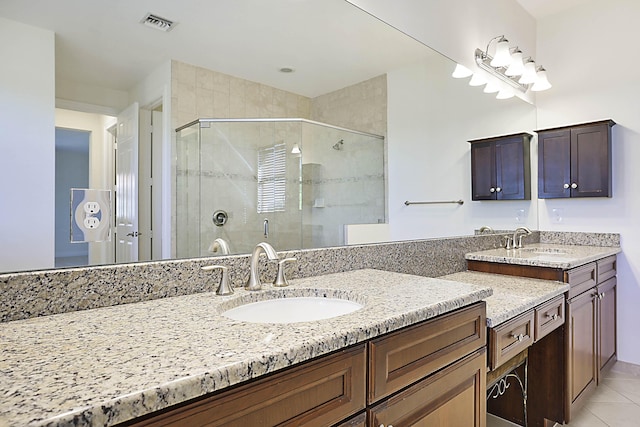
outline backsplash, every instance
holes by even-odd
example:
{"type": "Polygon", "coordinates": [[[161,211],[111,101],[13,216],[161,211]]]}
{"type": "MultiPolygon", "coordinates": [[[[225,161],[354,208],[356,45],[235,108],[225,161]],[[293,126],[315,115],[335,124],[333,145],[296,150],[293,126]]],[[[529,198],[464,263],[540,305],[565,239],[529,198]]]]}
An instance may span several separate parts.
{"type": "Polygon", "coordinates": [[[545,243],[571,245],[597,246],[610,247],[620,247],[620,234],[616,233],[593,233],[571,232],[562,232],[540,231],[540,243],[545,243]]]}
{"type": "MultiPolygon", "coordinates": [[[[182,295],[216,291],[219,275],[199,269],[205,265],[221,264],[229,267],[230,281],[234,287],[243,286],[249,270],[250,255],[231,256],[67,269],[0,275],[0,322],[4,322],[35,317],[182,295]]],[[[280,252],[280,258],[294,257],[298,260],[287,267],[287,275],[289,279],[308,277],[367,268],[431,277],[437,277],[466,270],[465,253],[497,248],[502,242],[502,234],[456,237],[317,249],[300,250],[280,252]]],[[[544,243],[556,243],[584,241],[596,246],[616,246],[615,241],[619,242],[619,234],[550,233],[542,232],[544,243]]],[[[262,268],[263,283],[270,283],[275,276],[275,264],[264,262],[262,268]]],[[[539,234],[535,233],[527,243],[536,243],[539,234]]]]}

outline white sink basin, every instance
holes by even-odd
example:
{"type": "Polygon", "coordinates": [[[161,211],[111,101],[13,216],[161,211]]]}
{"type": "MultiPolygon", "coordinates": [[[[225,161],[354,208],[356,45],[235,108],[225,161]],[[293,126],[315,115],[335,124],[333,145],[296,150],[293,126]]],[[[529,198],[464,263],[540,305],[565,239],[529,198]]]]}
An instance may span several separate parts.
{"type": "Polygon", "coordinates": [[[343,299],[320,297],[289,297],[283,298],[269,299],[257,302],[249,303],[224,311],[222,315],[235,320],[257,323],[292,323],[322,320],[344,315],[354,312],[364,307],[362,304],[343,299]]]}

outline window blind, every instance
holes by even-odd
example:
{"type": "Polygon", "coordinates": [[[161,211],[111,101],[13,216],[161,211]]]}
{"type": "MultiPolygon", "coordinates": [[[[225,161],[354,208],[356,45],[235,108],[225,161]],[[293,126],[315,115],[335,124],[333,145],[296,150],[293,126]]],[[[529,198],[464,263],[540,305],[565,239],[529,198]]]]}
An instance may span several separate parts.
{"type": "Polygon", "coordinates": [[[282,143],[269,147],[263,148],[258,151],[258,192],[257,209],[258,213],[280,212],[285,210],[286,190],[286,144],[282,143]]]}

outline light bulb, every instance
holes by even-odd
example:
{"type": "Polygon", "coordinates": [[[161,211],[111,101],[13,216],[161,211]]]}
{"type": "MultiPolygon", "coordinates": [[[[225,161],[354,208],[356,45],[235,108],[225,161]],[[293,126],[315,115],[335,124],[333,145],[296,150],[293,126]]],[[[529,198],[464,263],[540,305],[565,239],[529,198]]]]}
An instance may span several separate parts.
{"type": "Polygon", "coordinates": [[[548,80],[547,73],[543,67],[539,67],[537,73],[537,79],[531,88],[532,91],[543,91],[548,89],[552,87],[552,86],[548,80]]]}
{"type": "Polygon", "coordinates": [[[522,75],[524,71],[523,54],[519,49],[515,49],[517,50],[511,55],[511,63],[505,72],[506,76],[515,76],[522,75]]]}
{"type": "Polygon", "coordinates": [[[452,72],[452,77],[455,78],[465,78],[470,76],[474,73],[473,72],[464,66],[460,64],[457,64],[453,73],[452,72]]]}
{"type": "Polygon", "coordinates": [[[535,62],[531,60],[524,63],[524,69],[523,73],[518,82],[522,84],[529,84],[533,83],[537,80],[536,67],[535,62]]]}
{"type": "Polygon", "coordinates": [[[481,86],[486,84],[487,82],[486,78],[478,73],[474,73],[469,83],[470,86],[481,86]]]}
{"type": "Polygon", "coordinates": [[[496,99],[507,99],[511,98],[515,96],[514,92],[510,89],[506,88],[502,88],[498,93],[496,97],[496,99]]]}
{"type": "Polygon", "coordinates": [[[511,56],[507,38],[506,40],[503,35],[496,45],[495,55],[489,64],[494,67],[505,67],[511,64],[511,56]]]}
{"type": "Polygon", "coordinates": [[[495,93],[499,91],[500,90],[500,86],[495,82],[491,81],[487,83],[483,91],[485,93],[495,93]]]}

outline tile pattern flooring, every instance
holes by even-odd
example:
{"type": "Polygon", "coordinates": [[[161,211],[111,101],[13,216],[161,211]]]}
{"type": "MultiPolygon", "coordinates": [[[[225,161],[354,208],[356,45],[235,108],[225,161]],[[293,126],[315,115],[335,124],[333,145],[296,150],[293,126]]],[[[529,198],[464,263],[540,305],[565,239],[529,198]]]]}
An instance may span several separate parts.
{"type": "MultiPolygon", "coordinates": [[[[627,427],[640,426],[640,366],[622,362],[616,362],[608,372],[604,373],[603,379],[593,395],[567,427],[627,427]]],[[[509,427],[515,425],[488,414],[487,421],[487,427],[509,427]]]]}

